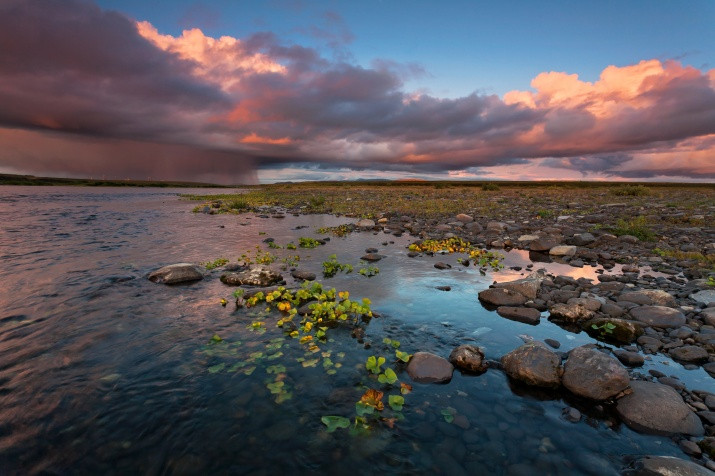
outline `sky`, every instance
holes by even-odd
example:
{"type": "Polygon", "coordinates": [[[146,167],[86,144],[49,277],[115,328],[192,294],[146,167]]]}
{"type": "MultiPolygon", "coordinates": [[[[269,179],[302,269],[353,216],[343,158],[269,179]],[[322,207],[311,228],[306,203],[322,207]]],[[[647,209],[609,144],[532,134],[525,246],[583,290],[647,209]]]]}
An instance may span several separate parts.
{"type": "Polygon", "coordinates": [[[170,0],[0,0],[0,172],[55,176],[197,181],[229,184],[308,180],[390,179],[715,181],[715,2],[574,1],[366,1],[236,0],[216,1],[170,0]]]}

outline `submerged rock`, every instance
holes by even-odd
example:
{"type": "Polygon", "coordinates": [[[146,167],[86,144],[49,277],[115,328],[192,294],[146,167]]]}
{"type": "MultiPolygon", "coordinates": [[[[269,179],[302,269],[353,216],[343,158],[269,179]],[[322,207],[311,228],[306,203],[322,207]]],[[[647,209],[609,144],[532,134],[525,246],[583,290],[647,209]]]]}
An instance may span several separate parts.
{"type": "Polygon", "coordinates": [[[663,306],[641,306],[631,309],[630,314],[634,319],[652,327],[665,328],[679,327],[686,323],[686,317],[679,311],[675,309],[663,306]]]}
{"type": "Polygon", "coordinates": [[[615,396],[627,388],[629,384],[628,372],[619,361],[593,348],[583,346],[572,349],[564,366],[563,384],[568,390],[577,395],[594,400],[604,400],[615,396]]]}
{"type": "Polygon", "coordinates": [[[469,345],[461,345],[453,350],[450,354],[449,359],[450,363],[459,369],[467,372],[476,373],[484,372],[487,368],[484,362],[484,353],[477,347],[469,345]]]}
{"type": "Polygon", "coordinates": [[[165,266],[154,271],[147,276],[149,280],[156,283],[171,284],[175,284],[195,281],[204,279],[202,268],[196,265],[189,263],[178,263],[171,265],[165,266]]]}
{"type": "Polygon", "coordinates": [[[237,286],[244,285],[249,286],[266,287],[283,281],[282,275],[266,266],[260,265],[253,265],[246,271],[234,273],[225,273],[220,278],[221,282],[228,285],[237,286]]]}
{"type": "Polygon", "coordinates": [[[501,362],[507,375],[514,379],[529,385],[543,387],[556,388],[560,386],[561,382],[561,360],[558,355],[541,345],[530,343],[521,346],[505,355],[501,358],[501,362]]]}
{"type": "Polygon", "coordinates": [[[420,383],[446,383],[451,380],[454,368],[450,362],[443,358],[431,353],[425,352],[416,352],[410,360],[407,369],[408,374],[413,381],[420,383]]]}
{"type": "Polygon", "coordinates": [[[645,456],[633,462],[627,470],[622,474],[630,476],[712,476],[713,472],[693,462],[674,457],[664,456],[645,456]]]}
{"type": "Polygon", "coordinates": [[[680,396],[673,388],[659,383],[642,381],[633,381],[629,384],[634,392],[619,399],[616,406],[616,411],[624,422],[635,431],[652,434],[665,435],[683,434],[695,436],[701,436],[704,432],[702,424],[697,416],[690,409],[680,396]]]}
{"type": "Polygon", "coordinates": [[[360,258],[361,260],[369,262],[375,262],[380,261],[383,257],[383,256],[376,253],[367,253],[360,258]]]}

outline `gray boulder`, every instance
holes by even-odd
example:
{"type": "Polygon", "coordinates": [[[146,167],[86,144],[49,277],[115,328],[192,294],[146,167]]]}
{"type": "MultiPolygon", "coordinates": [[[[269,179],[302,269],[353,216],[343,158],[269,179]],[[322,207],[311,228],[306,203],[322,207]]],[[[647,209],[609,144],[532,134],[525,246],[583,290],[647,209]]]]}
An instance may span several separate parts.
{"type": "Polygon", "coordinates": [[[626,344],[633,342],[644,333],[643,327],[639,322],[622,319],[612,318],[596,318],[588,321],[583,324],[583,328],[589,335],[615,341],[626,344]]]}
{"type": "Polygon", "coordinates": [[[478,293],[479,299],[485,303],[497,306],[520,306],[526,303],[528,299],[522,294],[503,288],[489,288],[478,293]]]}
{"type": "Polygon", "coordinates": [[[680,396],[673,388],[659,383],[642,381],[633,381],[629,384],[634,392],[618,400],[616,410],[623,421],[633,430],[645,433],[663,435],[685,434],[695,436],[703,436],[704,430],[699,418],[690,409],[680,396]]]}
{"type": "Polygon", "coordinates": [[[472,216],[465,214],[459,214],[454,218],[460,222],[464,223],[468,223],[473,222],[474,218],[472,216]]]}
{"type": "Polygon", "coordinates": [[[178,263],[171,265],[165,266],[154,271],[147,276],[149,280],[156,283],[171,284],[175,284],[187,282],[191,282],[204,279],[202,267],[189,263],[178,263]]]}
{"type": "Polygon", "coordinates": [[[674,457],[666,456],[645,456],[631,463],[630,467],[624,474],[630,476],[713,476],[713,472],[693,462],[674,457]]]}
{"type": "Polygon", "coordinates": [[[408,374],[413,381],[420,383],[446,383],[451,380],[454,368],[450,362],[443,358],[427,352],[416,352],[410,360],[407,369],[408,374]]]}
{"type": "Polygon", "coordinates": [[[661,328],[668,328],[679,327],[685,324],[686,320],[685,317],[679,310],[663,306],[641,306],[630,309],[630,314],[632,318],[649,326],[661,328]]]}
{"type": "Polygon", "coordinates": [[[594,400],[604,400],[615,396],[627,388],[629,384],[629,377],[627,371],[619,361],[595,349],[582,346],[576,348],[571,351],[564,366],[563,385],[574,394],[594,400]]]}
{"type": "Polygon", "coordinates": [[[565,320],[571,322],[577,322],[590,319],[594,317],[594,313],[583,306],[578,304],[572,304],[556,303],[549,309],[550,317],[559,320],[565,320]]]}
{"type": "Polygon", "coordinates": [[[690,295],[690,298],[698,302],[706,304],[713,302],[715,302],[715,290],[703,290],[696,293],[690,295]]]}
{"type": "Polygon", "coordinates": [[[302,281],[312,281],[316,279],[316,274],[314,273],[303,270],[296,270],[291,273],[292,277],[297,280],[302,281]]]}
{"type": "Polygon", "coordinates": [[[367,219],[360,219],[355,225],[361,228],[372,228],[375,226],[375,222],[373,220],[367,219]]]}
{"type": "Polygon", "coordinates": [[[566,245],[558,245],[553,247],[549,250],[549,254],[555,256],[573,256],[576,254],[577,248],[576,246],[566,245]]]}
{"type": "Polygon", "coordinates": [[[675,307],[677,304],[675,298],[669,293],[665,291],[652,289],[654,290],[643,290],[624,293],[620,295],[619,300],[633,302],[637,304],[653,305],[671,307],[675,307]]]}
{"type": "Polygon", "coordinates": [[[484,372],[487,368],[484,362],[484,353],[477,347],[469,345],[461,345],[452,351],[449,357],[449,362],[457,368],[464,371],[474,373],[479,373],[484,372]]]}
{"type": "Polygon", "coordinates": [[[225,284],[234,286],[247,285],[245,286],[267,287],[282,282],[283,278],[281,274],[264,265],[252,265],[249,269],[241,272],[223,274],[219,279],[225,284]]]}
{"type": "Polygon", "coordinates": [[[539,324],[541,316],[541,314],[537,309],[524,307],[499,306],[496,312],[502,317],[512,320],[533,325],[539,324]]]}
{"type": "Polygon", "coordinates": [[[546,252],[553,248],[561,243],[562,237],[554,235],[545,235],[540,237],[536,240],[531,241],[529,244],[529,249],[532,251],[537,251],[546,252]]]}
{"type": "Polygon", "coordinates": [[[493,288],[506,289],[518,293],[530,299],[535,299],[542,283],[544,278],[543,274],[533,273],[525,278],[513,281],[498,283],[493,284],[493,288]]]}
{"type": "Polygon", "coordinates": [[[674,348],[669,351],[670,356],[674,359],[681,362],[698,364],[707,362],[709,358],[709,354],[704,348],[692,345],[688,345],[674,348]]]}
{"type": "Polygon", "coordinates": [[[556,388],[560,386],[561,382],[561,360],[558,355],[548,349],[544,346],[533,343],[529,343],[521,346],[505,355],[501,358],[501,362],[507,375],[516,380],[530,385],[542,387],[556,388]]]}

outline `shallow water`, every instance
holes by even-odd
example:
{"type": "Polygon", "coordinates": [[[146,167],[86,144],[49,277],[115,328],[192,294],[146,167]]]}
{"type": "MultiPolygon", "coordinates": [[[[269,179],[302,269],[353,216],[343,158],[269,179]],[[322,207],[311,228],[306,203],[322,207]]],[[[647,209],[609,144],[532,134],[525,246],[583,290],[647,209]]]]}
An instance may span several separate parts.
{"type": "MultiPolygon", "coordinates": [[[[335,329],[319,353],[311,353],[274,326],[274,318],[267,318],[265,334],[250,330],[251,316],[230,303],[233,289],[219,283],[219,269],[201,283],[166,287],[145,280],[147,272],[173,262],[206,262],[222,256],[235,261],[243,252],[251,255],[267,236],[282,244],[302,236],[319,237],[314,229],[351,221],[333,216],[288,216],[284,219],[190,213],[195,203],[178,200],[176,195],[190,190],[50,187],[0,187],[0,281],[0,474],[52,473],[63,474],[179,474],[208,472],[254,474],[329,472],[338,474],[397,473],[422,474],[616,474],[625,455],[646,454],[684,456],[669,438],[640,435],[620,424],[615,416],[562,394],[535,391],[511,384],[503,374],[493,369],[478,377],[456,374],[449,385],[417,385],[394,363],[400,380],[414,385],[394,429],[382,424],[365,436],[340,429],[329,435],[320,420],[323,415],[355,416],[354,403],[368,386],[376,387],[363,366],[369,355],[392,355],[382,337],[398,340],[405,352],[430,351],[446,357],[454,346],[468,342],[484,348],[488,358],[495,359],[523,343],[519,335],[560,340],[564,351],[594,340],[584,334],[571,334],[544,319],[536,327],[503,319],[480,306],[476,294],[494,280],[517,279],[525,271],[482,275],[476,269],[455,264],[456,256],[408,258],[406,248],[412,238],[359,232],[312,250],[270,250],[281,257],[299,254],[301,268],[320,274],[321,262],[331,254],[356,266],[354,272],[323,281],[326,285],[350,291],[352,298],[369,297],[380,316],[366,326],[367,350],[344,330],[335,329]],[[359,258],[367,247],[377,247],[384,256],[377,276],[368,279],[357,274],[359,258]],[[275,381],[277,373],[284,374],[284,401],[278,402],[267,386],[275,381]],[[560,412],[568,405],[581,409],[585,418],[576,424],[565,421],[560,412]],[[439,271],[432,266],[437,260],[453,263],[452,270],[439,271]],[[219,344],[208,344],[214,333],[225,339],[219,344]],[[450,293],[434,289],[440,284],[452,286],[450,293]]],[[[692,389],[711,385],[703,370],[687,371],[666,357],[656,356],[645,365],[680,377],[692,389]]],[[[595,278],[595,268],[535,263],[558,274],[595,278]]],[[[528,255],[513,251],[505,257],[507,266],[528,264],[528,255]]]]}

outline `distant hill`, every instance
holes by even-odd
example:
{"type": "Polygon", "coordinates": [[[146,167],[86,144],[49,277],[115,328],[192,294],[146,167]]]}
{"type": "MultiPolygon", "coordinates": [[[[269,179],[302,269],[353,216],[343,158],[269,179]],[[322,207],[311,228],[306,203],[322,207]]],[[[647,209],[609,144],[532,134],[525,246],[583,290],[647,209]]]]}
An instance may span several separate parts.
{"type": "Polygon", "coordinates": [[[81,186],[144,187],[185,188],[232,188],[235,186],[230,186],[196,182],[153,181],[129,180],[104,180],[73,178],[39,177],[28,175],[0,174],[0,185],[56,186],[60,185],[81,186]]]}

